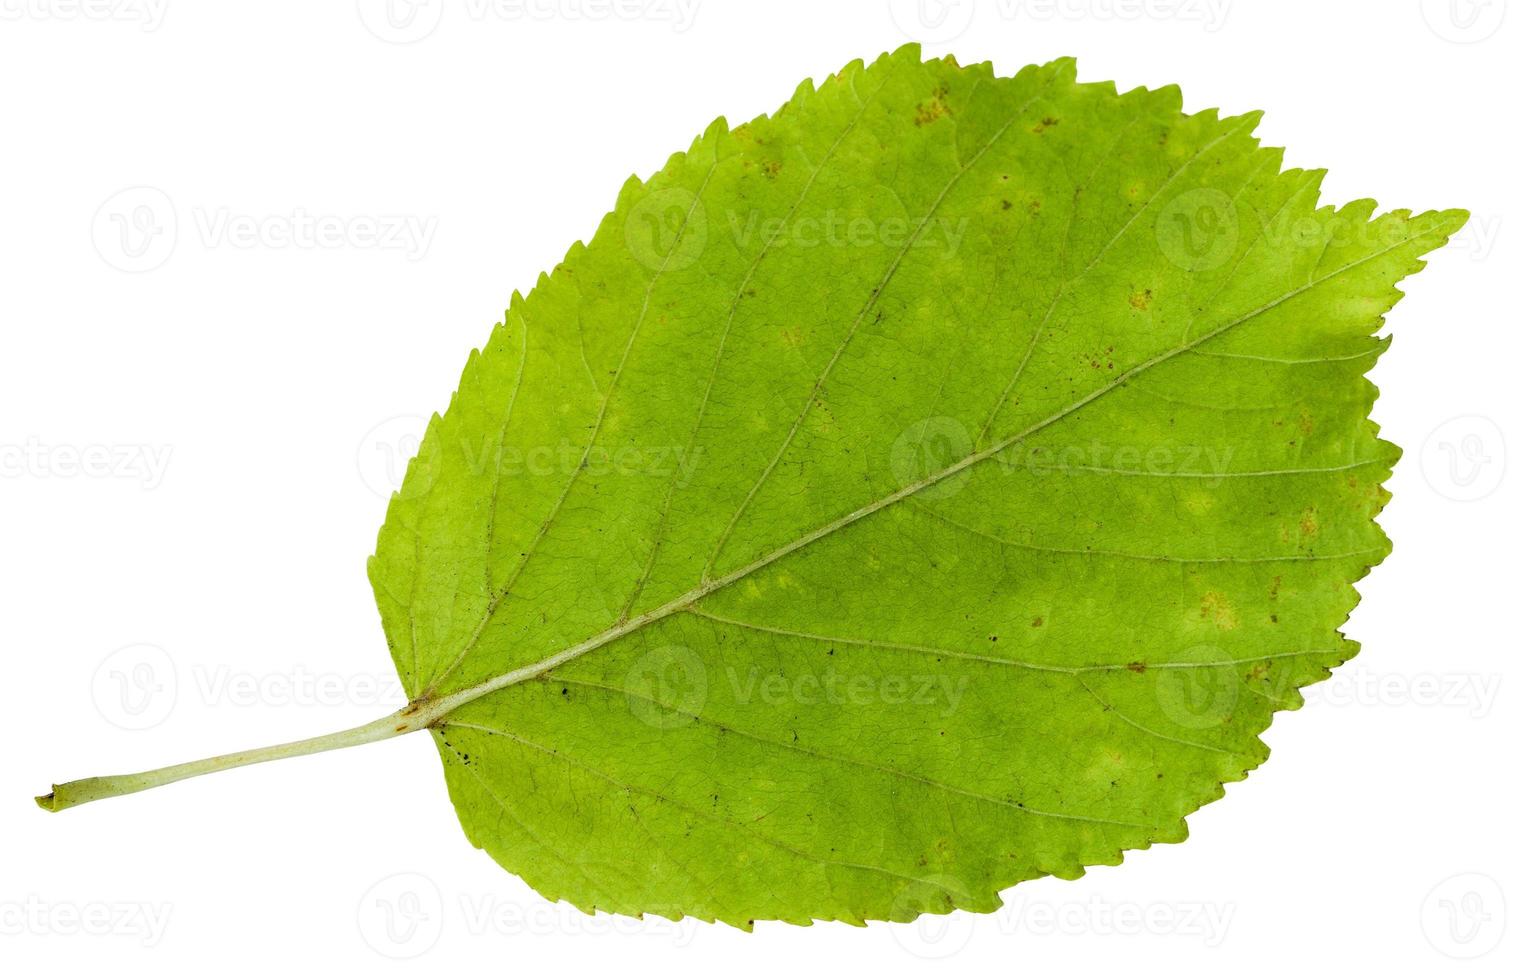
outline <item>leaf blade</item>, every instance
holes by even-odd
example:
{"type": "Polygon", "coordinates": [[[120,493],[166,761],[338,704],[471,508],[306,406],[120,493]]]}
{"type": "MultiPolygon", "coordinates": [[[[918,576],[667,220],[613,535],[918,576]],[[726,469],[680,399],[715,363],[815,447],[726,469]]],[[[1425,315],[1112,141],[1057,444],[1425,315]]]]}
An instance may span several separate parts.
{"type": "Polygon", "coordinates": [[[1366,418],[1375,391],[1362,375],[1385,346],[1372,336],[1404,277],[1467,216],[1460,212],[1372,215],[1372,202],[1316,210],[1319,173],[1279,172],[1280,155],[1251,139],[1257,116],[1180,115],[1175,89],[1117,95],[1109,85],[1075,85],[1069,61],[999,77],[904,50],[800,90],[786,109],[731,131],[719,122],[645,185],[632,180],[597,234],[512,307],[430,431],[391,510],[370,569],[395,661],[413,698],[461,699],[434,733],[468,837],[546,894],[588,907],[723,919],[902,918],[952,907],[995,908],[1003,886],[1046,872],[1071,877],[1130,848],[1184,837],[1183,817],[1264,758],[1260,734],[1274,710],[1356,650],[1336,632],[1357,597],[1350,584],[1388,551],[1374,518],[1395,450],[1366,418]]]}

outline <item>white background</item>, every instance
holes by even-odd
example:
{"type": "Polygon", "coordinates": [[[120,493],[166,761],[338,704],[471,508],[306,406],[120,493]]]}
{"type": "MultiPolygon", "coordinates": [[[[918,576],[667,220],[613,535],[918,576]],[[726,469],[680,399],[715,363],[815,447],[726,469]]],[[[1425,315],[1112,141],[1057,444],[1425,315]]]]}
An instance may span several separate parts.
{"type": "Polygon", "coordinates": [[[0,794],[0,964],[7,975],[306,976],[325,970],[372,975],[770,975],[776,973],[912,976],[952,969],[988,975],[1256,976],[1348,970],[1370,976],[1510,977],[1515,953],[1503,901],[1515,897],[1515,837],[1509,832],[1515,693],[1502,689],[1510,642],[1511,481],[1504,480],[1512,415],[1510,100],[1515,30],[1506,0],[1323,3],[1318,0],[1089,0],[861,3],[689,0],[605,6],[606,0],[433,0],[415,5],[374,3],[0,0],[0,330],[0,590],[6,646],[0,794]],[[400,704],[364,571],[393,474],[510,297],[594,228],[629,172],[648,175],[719,113],[735,122],[777,108],[801,81],[911,38],[1005,70],[1072,53],[1084,79],[1183,87],[1188,108],[1267,109],[1259,134],[1297,166],[1327,166],[1326,201],[1372,196],[1392,208],[1468,207],[1475,217],[1389,317],[1396,343],[1375,372],[1384,435],[1406,448],[1384,521],[1396,545],[1348,627],[1365,652],[1268,732],[1273,761],[1193,818],[1190,842],[1131,854],[1124,866],[1012,888],[1002,913],[898,927],[731,928],[586,916],[545,902],[466,843],[449,808],[432,744],[422,736],[221,775],[50,816],[30,802],[53,781],[151,766],[360,724],[400,704]],[[319,217],[327,238],[301,239],[301,223],[319,217]]]}

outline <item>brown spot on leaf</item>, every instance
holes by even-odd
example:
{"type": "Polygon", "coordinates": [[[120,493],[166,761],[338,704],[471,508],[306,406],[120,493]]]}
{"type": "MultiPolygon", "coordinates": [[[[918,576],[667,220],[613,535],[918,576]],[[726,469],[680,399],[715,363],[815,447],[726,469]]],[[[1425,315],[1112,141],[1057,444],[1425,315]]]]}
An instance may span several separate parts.
{"type": "Polygon", "coordinates": [[[943,98],[946,93],[945,88],[938,88],[930,100],[917,104],[914,122],[918,126],[930,124],[945,115],[949,115],[950,111],[943,98]]]}
{"type": "Polygon", "coordinates": [[[1223,630],[1230,630],[1235,628],[1237,624],[1235,611],[1227,596],[1219,591],[1212,590],[1201,596],[1200,611],[1201,618],[1212,621],[1219,628],[1223,630]]]}

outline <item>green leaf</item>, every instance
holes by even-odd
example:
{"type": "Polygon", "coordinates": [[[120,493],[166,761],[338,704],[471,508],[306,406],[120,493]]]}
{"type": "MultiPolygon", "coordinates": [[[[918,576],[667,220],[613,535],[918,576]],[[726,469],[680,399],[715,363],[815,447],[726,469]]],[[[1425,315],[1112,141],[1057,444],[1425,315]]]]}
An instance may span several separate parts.
{"type": "Polygon", "coordinates": [[[1358,597],[1352,585],[1390,549],[1374,520],[1397,452],[1366,417],[1376,390],[1363,376],[1388,343],[1374,336],[1401,280],[1466,219],[1463,211],[1373,214],[1374,202],[1317,208],[1321,171],[1288,170],[1250,135],[1260,115],[1181,114],[1179,92],[1076,83],[1067,59],[996,78],[990,66],[921,60],[913,46],[801,88],[781,111],[730,130],[721,119],[648,181],[630,180],[589,244],[576,244],[470,358],[450,408],[433,422],[383,527],[370,571],[395,662],[413,698],[447,706],[433,733],[467,837],[546,896],[588,908],[723,920],[908,919],[921,911],[992,910],[1008,884],[1121,861],[1122,851],[1185,838],[1185,817],[1266,758],[1259,732],[1357,648],[1337,632],[1358,597]]]}
{"type": "Polygon", "coordinates": [[[1321,171],[1280,170],[1282,154],[1251,137],[1259,115],[1182,114],[1179,93],[1078,83],[1067,59],[997,78],[990,66],[921,60],[913,46],[801,88],[782,110],[730,130],[720,119],[649,181],[630,180],[597,232],[511,306],[429,430],[390,509],[369,568],[391,653],[413,703],[398,715],[337,735],[147,773],[66,783],[38,801],[52,810],[232,766],[431,729],[467,837],[546,896],[585,908],[726,921],[907,920],[922,911],[992,910],[1009,884],[1121,861],[1124,850],[1185,838],[1185,817],[1263,761],[1268,721],[1357,650],[1338,630],[1358,598],[1352,585],[1390,549],[1375,520],[1397,451],[1366,417],[1377,391],[1363,376],[1388,344],[1375,336],[1402,280],[1467,219],[1464,211],[1374,214],[1374,202],[1317,207],[1321,171]]]}

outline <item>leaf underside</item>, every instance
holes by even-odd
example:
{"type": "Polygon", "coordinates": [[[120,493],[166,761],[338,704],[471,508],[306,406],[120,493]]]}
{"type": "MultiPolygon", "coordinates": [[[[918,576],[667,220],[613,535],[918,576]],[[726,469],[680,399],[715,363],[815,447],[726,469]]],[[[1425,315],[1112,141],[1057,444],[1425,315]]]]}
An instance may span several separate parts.
{"type": "Polygon", "coordinates": [[[1122,851],[1185,838],[1185,817],[1266,758],[1260,732],[1358,647],[1337,632],[1358,598],[1353,583],[1390,550],[1375,520],[1397,451],[1366,417],[1377,391],[1363,376],[1388,343],[1374,336],[1406,277],[1467,218],[1463,211],[1374,214],[1374,201],[1317,208],[1321,171],[1280,170],[1282,154],[1250,136],[1260,115],[1182,114],[1179,92],[1076,83],[1069,59],[996,78],[991,66],[927,61],[914,45],[801,88],[779,112],[731,129],[720,119],[648,181],[630,180],[589,244],[576,243],[471,356],[447,413],[434,418],[385,520],[369,570],[394,662],[414,700],[498,684],[432,729],[467,837],[546,896],[587,909],[728,921],[907,920],[922,912],[995,909],[1009,884],[1121,861],[1122,851]]]}

